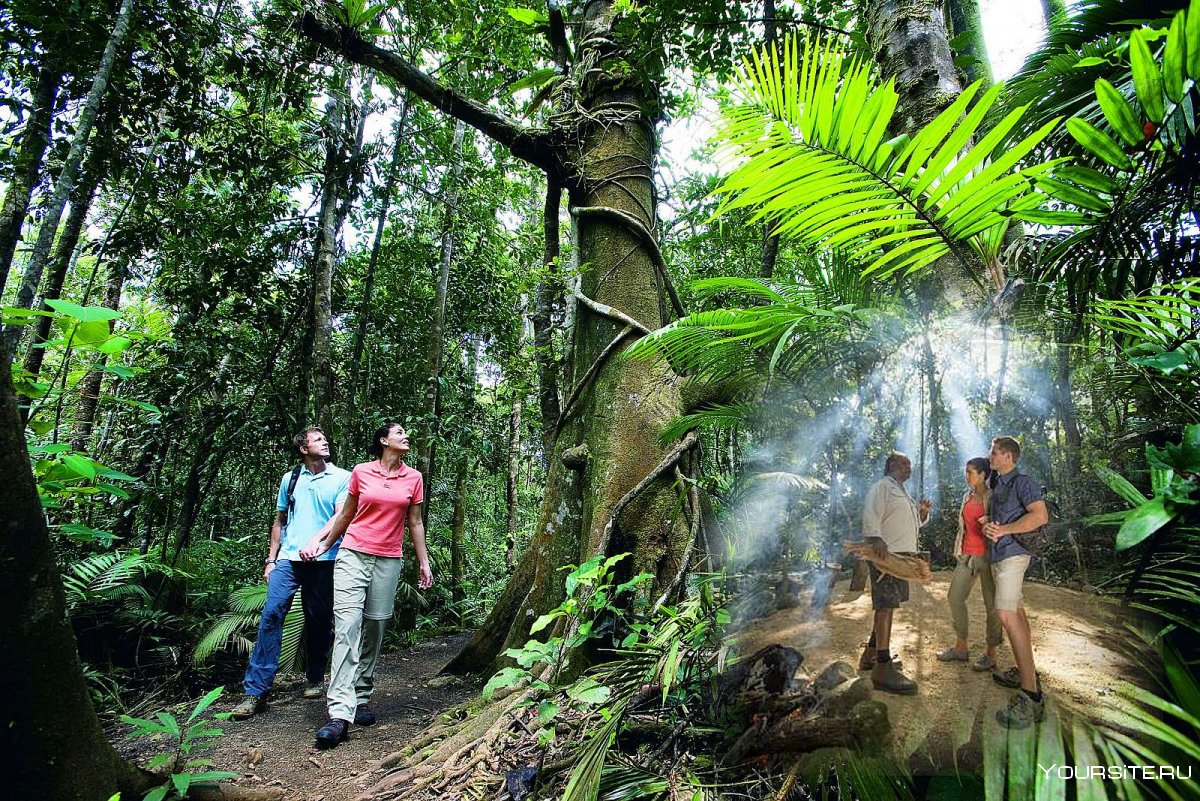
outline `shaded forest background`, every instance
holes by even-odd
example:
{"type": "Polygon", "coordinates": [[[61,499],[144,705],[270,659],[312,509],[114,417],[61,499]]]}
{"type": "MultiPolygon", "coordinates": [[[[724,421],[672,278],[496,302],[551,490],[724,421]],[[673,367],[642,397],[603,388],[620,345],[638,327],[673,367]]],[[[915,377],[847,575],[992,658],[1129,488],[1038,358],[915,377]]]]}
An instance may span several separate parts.
{"type": "MultiPolygon", "coordinates": [[[[1182,521],[1199,464],[1164,480],[1143,455],[1180,441],[1196,414],[1196,92],[1189,51],[1174,68],[1165,35],[1182,3],[1045,5],[1048,43],[975,123],[977,141],[1020,105],[1034,103],[1006,140],[1010,145],[1054,118],[1079,116],[1104,129],[1111,105],[1093,84],[1106,75],[1140,116],[1111,137],[1139,160],[1136,171],[1059,125],[1022,162],[1069,157],[1089,166],[1041,180],[1039,209],[1020,211],[985,253],[863,275],[863,263],[795,228],[785,213],[727,204],[715,193],[731,170],[707,141],[716,108],[733,104],[728,88],[744,55],[804,30],[831,38],[890,78],[907,56],[886,38],[900,10],[886,2],[604,4],[621,58],[584,38],[595,4],[324,3],[304,18],[302,4],[152,1],[57,3],[15,0],[1,9],[0,256],[5,344],[25,437],[91,699],[102,718],[146,713],[238,678],[254,633],[269,520],[292,434],[310,424],[324,429],[343,468],[365,459],[366,438],[383,420],[401,420],[417,443],[411,461],[426,474],[428,530],[436,587],[421,595],[406,581],[390,643],[483,626],[505,592],[545,521],[544,499],[572,468],[568,446],[591,442],[609,398],[637,393],[590,370],[609,356],[592,318],[633,325],[595,307],[596,285],[641,257],[652,284],[638,288],[657,328],[684,317],[702,340],[655,335],[637,347],[688,380],[664,380],[681,399],[659,425],[636,480],[680,442],[682,472],[640,514],[673,516],[654,560],[639,529],[629,548],[664,600],[689,597],[688,568],[753,575],[817,574],[857,532],[860,500],[893,447],[914,455],[916,489],[938,505],[926,542],[937,565],[950,563],[962,463],[1002,432],[1026,444],[1021,466],[1045,483],[1059,522],[1036,578],[1129,599],[1156,568],[1190,560],[1195,537],[1182,521]],[[668,128],[700,131],[695,147],[650,148],[637,188],[563,168],[567,146],[504,139],[508,119],[555,132],[567,116],[620,127],[589,104],[604,91],[641,111],[652,140],[668,128]],[[621,189],[648,220],[646,254],[580,226],[597,197],[621,189]],[[1156,115],[1131,63],[1143,20],[1155,62],[1184,75],[1176,105],[1156,115]],[[504,120],[435,100],[409,74],[363,56],[362,39],[390,52],[504,120]],[[1166,521],[1118,543],[1118,526],[1148,495],[1166,521]],[[703,516],[702,559],[676,537],[703,516]],[[743,353],[713,343],[743,330],[753,335],[743,353]],[[336,54],[313,21],[346,37],[336,54]],[[609,84],[587,85],[602,66],[609,84]]],[[[921,57],[949,83],[901,80],[896,135],[914,135],[975,80],[992,83],[975,2],[911,3],[939,27],[921,57]]],[[[459,667],[486,668],[528,632],[529,621],[506,642],[477,642],[459,667]]],[[[602,486],[595,519],[606,536],[631,497],[602,486]]],[[[544,557],[543,574],[592,556],[584,545],[544,557]]]]}

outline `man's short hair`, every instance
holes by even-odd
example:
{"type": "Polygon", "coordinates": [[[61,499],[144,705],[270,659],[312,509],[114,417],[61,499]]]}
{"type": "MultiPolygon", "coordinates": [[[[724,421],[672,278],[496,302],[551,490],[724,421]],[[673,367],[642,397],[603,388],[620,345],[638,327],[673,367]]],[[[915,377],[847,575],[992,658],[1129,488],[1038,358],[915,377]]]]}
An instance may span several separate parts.
{"type": "Polygon", "coordinates": [[[887,458],[885,462],[884,471],[885,476],[890,475],[901,460],[911,461],[905,453],[897,451],[893,451],[887,458]]]}
{"type": "Polygon", "coordinates": [[[291,443],[298,454],[307,444],[308,437],[310,433],[324,433],[319,427],[310,427],[301,431],[294,436],[291,443]]]}
{"type": "Polygon", "coordinates": [[[1004,452],[1008,453],[1012,456],[1014,463],[1019,460],[1020,452],[1020,446],[1016,439],[1010,436],[999,436],[992,439],[993,446],[1004,452]]]}

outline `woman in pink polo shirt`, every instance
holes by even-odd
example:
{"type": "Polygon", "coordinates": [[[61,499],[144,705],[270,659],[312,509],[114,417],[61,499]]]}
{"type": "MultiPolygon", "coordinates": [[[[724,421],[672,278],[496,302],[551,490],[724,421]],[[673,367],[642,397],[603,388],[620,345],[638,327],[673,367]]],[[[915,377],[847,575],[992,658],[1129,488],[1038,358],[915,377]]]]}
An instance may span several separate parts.
{"type": "Polygon", "coordinates": [[[403,462],[410,443],[402,425],[390,422],[380,427],[367,450],[376,460],[354,466],[349,482],[348,497],[339,514],[301,550],[301,558],[312,559],[327,551],[338,538],[345,535],[334,566],[334,636],[331,677],[326,697],[330,721],[315,733],[317,748],[332,748],[345,739],[350,722],[365,726],[374,724],[377,718],[368,705],[373,689],[373,673],[388,621],[392,615],[401,570],[404,532],[408,527],[419,563],[419,588],[428,590],[433,581],[426,547],[422,517],[423,475],[403,462]]]}

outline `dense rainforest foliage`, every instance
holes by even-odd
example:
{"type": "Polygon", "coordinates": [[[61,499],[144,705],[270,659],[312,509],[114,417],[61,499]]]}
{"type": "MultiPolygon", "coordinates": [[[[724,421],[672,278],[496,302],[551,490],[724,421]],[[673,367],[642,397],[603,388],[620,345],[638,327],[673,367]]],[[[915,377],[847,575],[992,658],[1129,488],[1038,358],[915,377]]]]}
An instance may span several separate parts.
{"type": "MultiPolygon", "coordinates": [[[[1123,603],[1131,627],[1120,634],[1152,677],[1102,720],[1049,737],[1060,761],[1182,765],[1200,761],[1197,547],[1200,535],[1200,197],[1200,4],[1187,2],[1043,1],[1045,38],[1015,75],[1001,83],[988,60],[978,0],[818,0],[809,3],[604,0],[534,3],[109,0],[12,0],[0,8],[0,303],[3,307],[2,517],[3,691],[14,702],[0,744],[19,757],[14,791],[60,798],[136,798],[162,781],[116,757],[103,732],[122,715],[141,717],[239,681],[266,595],[261,568],[280,478],[296,461],[292,434],[319,425],[343,468],[365,460],[369,434],[387,419],[406,425],[427,487],[424,513],[436,584],[419,593],[414,563],[405,567],[389,648],[453,630],[475,632],[446,670],[481,678],[487,703],[436,727],[375,796],[497,793],[507,772],[481,756],[506,750],[536,765],[541,798],[803,798],[824,789],[846,797],[912,797],[922,785],[893,763],[856,756],[812,780],[785,758],[740,765],[727,755],[738,726],[724,687],[735,629],[768,611],[777,581],[819,586],[845,561],[842,543],[859,537],[862,499],[893,449],[912,457],[912,493],[932,499],[937,514],[921,536],[936,568],[952,563],[962,465],[999,434],[1016,435],[1055,512],[1034,579],[1123,603]],[[505,716],[537,710],[518,747],[505,716]]],[[[1140,778],[1105,785],[1109,797],[1199,797],[1195,785],[1140,778]]],[[[284,665],[299,665],[299,605],[285,628],[284,665]]]]}

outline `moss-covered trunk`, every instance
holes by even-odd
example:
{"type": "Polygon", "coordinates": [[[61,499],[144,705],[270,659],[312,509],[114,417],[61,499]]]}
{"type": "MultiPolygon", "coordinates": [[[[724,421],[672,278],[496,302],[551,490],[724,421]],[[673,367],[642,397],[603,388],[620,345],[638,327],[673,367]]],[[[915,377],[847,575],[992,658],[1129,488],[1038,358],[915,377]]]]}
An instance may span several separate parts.
{"type": "Polygon", "coordinates": [[[866,5],[868,40],[883,75],[895,78],[899,99],[893,133],[914,133],[930,121],[960,94],[961,90],[948,41],[947,30],[940,5],[930,0],[870,0],[866,5]]]}
{"type": "Polygon", "coordinates": [[[12,798],[105,799],[117,791],[146,787],[138,771],[119,758],[107,742],[93,708],[81,668],[74,637],[65,609],[65,598],[31,471],[9,370],[0,370],[0,465],[6,478],[0,485],[0,595],[0,640],[5,645],[0,651],[0,749],[7,765],[3,779],[5,794],[12,798]]]}
{"type": "Polygon", "coordinates": [[[623,62],[619,41],[612,30],[612,5],[594,1],[586,9],[580,41],[601,44],[582,54],[579,74],[586,74],[581,100],[589,116],[579,133],[577,179],[568,187],[583,273],[581,293],[594,304],[578,301],[568,391],[535,536],[488,620],[446,670],[457,672],[486,670],[495,665],[504,648],[521,645],[528,639],[530,624],[564,598],[562,565],[581,562],[597,554],[632,553],[623,569],[655,574],[654,598],[673,584],[689,534],[677,506],[671,470],[627,501],[614,526],[609,526],[615,507],[662,462],[667,451],[657,441],[661,429],[680,412],[676,379],[664,366],[624,360],[620,355],[637,337],[624,322],[600,310],[607,306],[651,330],[667,322],[656,246],[638,230],[654,231],[656,220],[652,169],[658,146],[649,110],[655,106],[648,88],[611,77],[623,62]]]}

